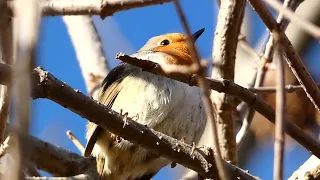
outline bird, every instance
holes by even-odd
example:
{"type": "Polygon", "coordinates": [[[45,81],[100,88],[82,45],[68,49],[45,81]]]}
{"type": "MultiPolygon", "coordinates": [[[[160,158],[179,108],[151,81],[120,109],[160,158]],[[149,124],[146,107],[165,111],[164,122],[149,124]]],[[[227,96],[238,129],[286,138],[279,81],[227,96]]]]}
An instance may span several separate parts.
{"type": "MultiPolygon", "coordinates": [[[[121,114],[125,112],[127,116],[140,123],[172,137],[178,139],[183,139],[185,143],[190,144],[197,143],[204,131],[207,119],[201,98],[201,90],[197,87],[193,86],[165,77],[153,74],[142,69],[121,61],[107,76],[106,76],[101,85],[97,100],[109,108],[121,114]]],[[[171,162],[170,160],[142,147],[125,140],[120,141],[118,137],[92,122],[88,122],[86,134],[87,143],[84,154],[85,157],[93,156],[96,158],[97,170],[101,180],[150,180],[158,171],[171,162]]],[[[180,33],[168,33],[150,38],[144,46],[131,56],[144,60],[152,61],[159,64],[184,65],[192,65],[196,61],[191,57],[188,45],[187,35],[180,33]]],[[[204,32],[204,28],[199,30],[192,35],[192,40],[195,42],[200,36],[204,32]]]]}

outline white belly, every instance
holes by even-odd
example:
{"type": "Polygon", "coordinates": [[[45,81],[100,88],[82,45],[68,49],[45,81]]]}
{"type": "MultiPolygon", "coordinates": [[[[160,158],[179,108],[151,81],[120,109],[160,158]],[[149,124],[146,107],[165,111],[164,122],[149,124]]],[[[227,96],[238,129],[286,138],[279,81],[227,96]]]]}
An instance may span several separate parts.
{"type": "MultiPolygon", "coordinates": [[[[163,133],[178,139],[185,138],[185,142],[189,144],[198,142],[204,130],[206,123],[206,118],[201,99],[201,93],[199,88],[189,86],[189,85],[143,71],[138,71],[123,79],[124,86],[114,102],[112,109],[119,112],[122,108],[123,112],[127,112],[129,117],[138,122],[163,133]]],[[[105,173],[110,175],[105,178],[110,180],[119,179],[119,180],[138,177],[148,172],[156,172],[171,161],[161,157],[153,158],[147,161],[144,160],[150,155],[149,151],[139,147],[132,150],[132,145],[130,142],[123,140],[115,145],[111,148],[106,146],[110,140],[110,134],[105,133],[98,141],[93,151],[93,155],[97,156],[103,154],[106,158],[105,173]]]]}

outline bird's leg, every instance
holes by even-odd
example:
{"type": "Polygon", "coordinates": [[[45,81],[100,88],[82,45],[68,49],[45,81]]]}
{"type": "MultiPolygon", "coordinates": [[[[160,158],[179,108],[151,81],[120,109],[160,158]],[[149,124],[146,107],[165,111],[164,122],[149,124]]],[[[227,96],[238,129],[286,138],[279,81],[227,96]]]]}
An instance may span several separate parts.
{"type": "Polygon", "coordinates": [[[123,127],[123,128],[127,125],[128,125],[127,119],[128,115],[128,112],[125,112],[123,115],[123,111],[124,110],[120,109],[120,115],[122,118],[124,122],[123,127]]]}
{"type": "MultiPolygon", "coordinates": [[[[127,122],[128,112],[124,113],[123,114],[123,109],[120,109],[120,110],[119,114],[122,119],[123,119],[124,123],[123,128],[128,124],[127,122]]],[[[115,142],[120,143],[122,140],[122,138],[117,135],[113,134],[111,136],[112,140],[117,141],[115,142]]]]}
{"type": "Polygon", "coordinates": [[[192,148],[190,154],[191,158],[193,155],[193,153],[196,147],[195,142],[192,143],[192,148]]]}

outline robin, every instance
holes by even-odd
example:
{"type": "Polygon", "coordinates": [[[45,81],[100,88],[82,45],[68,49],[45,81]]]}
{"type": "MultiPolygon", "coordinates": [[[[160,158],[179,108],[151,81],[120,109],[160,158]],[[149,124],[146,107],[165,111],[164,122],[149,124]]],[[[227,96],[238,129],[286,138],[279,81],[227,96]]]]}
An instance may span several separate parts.
{"type": "MultiPolygon", "coordinates": [[[[132,119],[153,129],[168,135],[177,139],[183,138],[186,143],[190,144],[198,142],[205,128],[206,122],[206,117],[201,98],[201,90],[197,87],[193,87],[183,83],[147,72],[132,65],[122,62],[111,71],[103,81],[98,98],[99,102],[119,113],[126,112],[132,119]]],[[[84,155],[85,157],[92,155],[97,159],[97,170],[102,180],[149,180],[162,168],[171,162],[170,160],[144,148],[134,144],[126,140],[120,140],[115,135],[105,130],[93,123],[88,122],[86,135],[87,143],[84,155]]],[[[170,33],[151,38],[139,51],[130,56],[145,60],[149,60],[160,64],[191,65],[195,63],[190,54],[188,47],[187,36],[180,33],[170,33]]],[[[194,41],[204,32],[204,28],[191,35],[194,41]]]]}

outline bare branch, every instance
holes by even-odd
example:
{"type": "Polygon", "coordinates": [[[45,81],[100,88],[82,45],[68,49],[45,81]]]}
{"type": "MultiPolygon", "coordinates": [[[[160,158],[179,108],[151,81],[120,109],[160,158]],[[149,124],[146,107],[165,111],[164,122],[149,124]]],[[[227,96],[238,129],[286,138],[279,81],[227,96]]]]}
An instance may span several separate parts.
{"type": "Polygon", "coordinates": [[[106,58],[103,50],[101,41],[99,36],[92,21],[91,17],[87,16],[63,16],[63,19],[68,29],[69,34],[75,48],[76,53],[77,57],[87,89],[88,94],[94,97],[100,84],[105,76],[108,74],[108,67],[106,58]]]}
{"type": "MultiPolygon", "coordinates": [[[[41,5],[43,10],[42,11],[43,16],[50,16],[83,15],[98,15],[102,18],[113,15],[114,13],[134,8],[144,7],[146,6],[167,3],[173,0],[100,0],[60,0],[44,0],[41,5]]],[[[10,0],[9,6],[14,8],[15,3],[10,0]]]]}
{"type": "Polygon", "coordinates": [[[292,22],[297,24],[303,29],[315,38],[319,40],[320,40],[320,28],[308,21],[302,19],[298,16],[294,14],[291,10],[281,6],[281,5],[282,4],[275,0],[263,0],[267,3],[273,8],[279,12],[283,14],[284,17],[292,22]]]}
{"type": "MultiPolygon", "coordinates": [[[[238,39],[244,14],[245,0],[231,0],[227,1],[221,1],[217,25],[215,33],[213,51],[213,63],[219,64],[219,68],[213,68],[212,73],[212,77],[216,79],[227,79],[233,82],[234,78],[235,63],[237,46],[238,39]]],[[[235,125],[235,112],[236,108],[233,97],[223,93],[213,92],[211,94],[211,98],[217,106],[217,123],[219,138],[219,145],[221,149],[223,159],[231,161],[233,164],[237,164],[237,158],[236,143],[235,136],[236,138],[235,125]]]]}
{"type": "MultiPolygon", "coordinates": [[[[270,86],[263,86],[265,87],[252,88],[248,88],[251,92],[258,93],[275,93],[276,91],[276,87],[270,86]]],[[[290,93],[300,90],[303,90],[303,87],[300,85],[291,85],[289,84],[284,87],[285,92],[290,93]]],[[[318,88],[320,88],[320,84],[317,84],[318,88]]]]}
{"type": "Polygon", "coordinates": [[[83,154],[85,149],[84,147],[73,133],[69,130],[67,131],[67,135],[69,138],[71,140],[81,153],[82,154],[83,154]]]}
{"type": "Polygon", "coordinates": [[[218,172],[218,176],[215,178],[218,179],[226,180],[228,176],[224,168],[222,160],[221,150],[219,146],[217,126],[216,125],[216,110],[210,98],[210,92],[208,88],[208,84],[206,84],[204,76],[204,72],[201,68],[200,56],[195,46],[194,42],[192,38],[192,34],[189,26],[188,25],[180,4],[178,0],[175,0],[174,3],[175,6],[181,21],[186,32],[188,36],[188,44],[190,49],[190,53],[193,59],[195,59],[196,63],[196,68],[199,70],[195,73],[198,74],[198,83],[202,93],[202,100],[204,104],[205,109],[207,118],[207,121],[211,122],[213,132],[212,134],[214,143],[215,153],[211,154],[214,155],[218,172]]]}
{"type": "MultiPolygon", "coordinates": [[[[24,141],[28,144],[30,151],[30,156],[29,161],[33,164],[39,169],[43,170],[52,174],[56,176],[71,176],[83,173],[84,172],[91,167],[95,167],[95,162],[93,158],[85,158],[75,153],[69,151],[62,148],[28,135],[27,135],[22,138],[23,142],[24,141]]],[[[9,140],[9,149],[13,148],[11,142],[9,140]]]]}
{"type": "MultiPolygon", "coordinates": [[[[283,179],[283,174],[284,152],[284,146],[285,142],[284,125],[286,106],[286,95],[284,90],[285,82],[285,69],[282,49],[281,45],[276,45],[278,46],[275,54],[277,67],[277,73],[276,71],[277,81],[276,106],[276,119],[275,128],[276,128],[275,132],[274,153],[274,173],[273,175],[274,179],[281,180],[283,179]]],[[[275,39],[276,43],[277,43],[278,39],[275,39]]]]}

